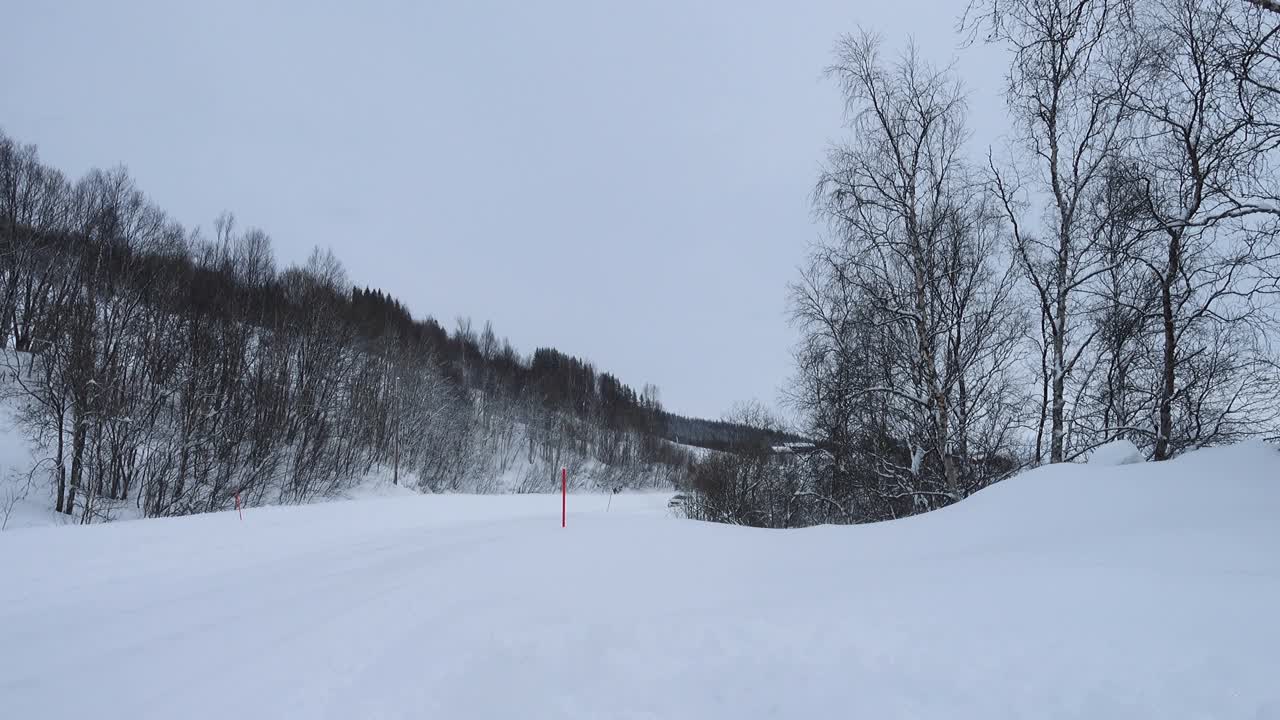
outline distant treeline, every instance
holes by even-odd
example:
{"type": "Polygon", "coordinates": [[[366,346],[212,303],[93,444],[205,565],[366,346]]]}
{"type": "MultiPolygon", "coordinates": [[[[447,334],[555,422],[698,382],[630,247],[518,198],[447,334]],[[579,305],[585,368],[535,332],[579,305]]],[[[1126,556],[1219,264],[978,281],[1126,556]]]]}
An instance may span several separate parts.
{"type": "Polygon", "coordinates": [[[739,422],[710,420],[688,417],[661,411],[661,425],[663,437],[676,443],[721,451],[738,453],[765,450],[782,443],[806,441],[802,436],[770,428],[764,428],[739,422]]]}

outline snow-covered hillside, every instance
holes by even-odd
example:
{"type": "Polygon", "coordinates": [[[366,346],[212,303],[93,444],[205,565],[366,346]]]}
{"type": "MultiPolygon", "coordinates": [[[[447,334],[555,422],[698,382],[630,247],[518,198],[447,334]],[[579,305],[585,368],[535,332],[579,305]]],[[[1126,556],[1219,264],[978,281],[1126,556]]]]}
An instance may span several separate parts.
{"type": "Polygon", "coordinates": [[[1060,466],[1033,471],[931,514],[878,525],[769,532],[669,518],[664,494],[614,497],[571,496],[568,529],[560,527],[558,496],[427,496],[387,498],[229,513],[84,527],[18,530],[0,535],[0,716],[8,718],[749,718],[1280,718],[1280,522],[1280,453],[1262,443],[1198,452],[1164,464],[1060,466]]]}

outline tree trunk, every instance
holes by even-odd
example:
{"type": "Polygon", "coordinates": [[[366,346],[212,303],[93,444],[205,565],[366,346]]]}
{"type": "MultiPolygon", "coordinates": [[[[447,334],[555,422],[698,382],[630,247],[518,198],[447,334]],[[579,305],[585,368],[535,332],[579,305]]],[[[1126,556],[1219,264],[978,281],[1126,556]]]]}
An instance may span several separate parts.
{"type": "MultiPolygon", "coordinates": [[[[1065,434],[1065,377],[1067,372],[1066,363],[1066,336],[1068,325],[1068,296],[1070,241],[1070,222],[1065,216],[1059,230],[1059,248],[1057,268],[1056,319],[1051,319],[1051,330],[1053,334],[1053,344],[1051,434],[1050,463],[1062,463],[1065,458],[1064,438],[1065,434]]],[[[1056,159],[1056,144],[1054,151],[1056,159]]]]}
{"type": "Polygon", "coordinates": [[[1172,413],[1172,404],[1176,388],[1176,349],[1177,339],[1174,312],[1173,284],[1181,271],[1180,263],[1181,257],[1180,232],[1175,232],[1170,234],[1166,274],[1160,280],[1163,339],[1164,343],[1157,437],[1153,455],[1153,459],[1157,461],[1168,459],[1171,455],[1172,413]]]}
{"type": "Polygon", "coordinates": [[[1062,337],[1055,337],[1055,366],[1052,370],[1052,379],[1051,436],[1050,463],[1059,463],[1064,461],[1065,453],[1064,443],[1065,429],[1065,374],[1060,364],[1062,360],[1062,337]]]}
{"type": "Polygon", "coordinates": [[[59,424],[57,436],[55,463],[55,471],[57,475],[56,513],[64,513],[67,476],[65,462],[65,449],[63,424],[61,415],[59,415],[59,424]]]}
{"type": "Polygon", "coordinates": [[[947,491],[954,502],[962,499],[959,487],[958,472],[953,454],[949,451],[950,439],[950,432],[949,411],[946,396],[940,393],[937,397],[937,408],[938,450],[943,463],[944,473],[947,491]]]}
{"type": "Polygon", "coordinates": [[[70,485],[67,502],[63,512],[71,516],[74,512],[76,496],[79,488],[83,472],[83,453],[86,442],[87,432],[87,424],[77,416],[73,433],[73,440],[70,479],[70,485]]]}

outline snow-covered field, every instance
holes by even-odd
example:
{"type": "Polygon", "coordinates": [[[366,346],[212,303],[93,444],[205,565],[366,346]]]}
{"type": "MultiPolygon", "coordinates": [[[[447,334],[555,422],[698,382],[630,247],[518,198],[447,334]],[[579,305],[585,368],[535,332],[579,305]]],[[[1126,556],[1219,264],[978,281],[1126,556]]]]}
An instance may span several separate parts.
{"type": "Polygon", "coordinates": [[[607,496],[571,496],[569,528],[560,529],[559,496],[394,496],[234,513],[91,526],[24,529],[0,534],[0,717],[7,718],[878,718],[1277,718],[1280,706],[1280,452],[1260,444],[1199,452],[1163,465],[1083,465],[1042,469],[984,491],[957,506],[925,516],[872,526],[765,531],[695,523],[667,516],[666,495],[620,495],[606,514],[607,496]]]}

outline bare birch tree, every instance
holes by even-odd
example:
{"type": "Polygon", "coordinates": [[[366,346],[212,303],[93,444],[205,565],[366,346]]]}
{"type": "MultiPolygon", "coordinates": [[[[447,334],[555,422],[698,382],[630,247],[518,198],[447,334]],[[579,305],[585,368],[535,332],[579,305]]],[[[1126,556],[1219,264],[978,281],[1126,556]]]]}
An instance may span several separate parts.
{"type": "Polygon", "coordinates": [[[1068,460],[1069,400],[1073,374],[1089,359],[1088,350],[1097,335],[1087,316],[1086,285],[1109,268],[1099,235],[1087,220],[1086,205],[1110,160],[1126,142],[1127,99],[1139,77],[1140,63],[1124,31],[1133,8],[1131,0],[983,0],[971,6],[966,20],[974,33],[984,29],[988,40],[1005,44],[1012,50],[1005,96],[1014,122],[1013,135],[1017,158],[1012,168],[990,162],[995,187],[1013,229],[1013,250],[1031,287],[1041,318],[1043,404],[1037,424],[1036,457],[1042,458],[1045,427],[1048,423],[1050,463],[1068,460]]]}
{"type": "MultiPolygon", "coordinates": [[[[833,239],[816,251],[809,275],[794,289],[795,317],[805,335],[800,353],[804,360],[799,387],[813,402],[809,409],[819,425],[843,434],[838,441],[870,453],[879,503],[901,500],[916,510],[953,502],[991,479],[988,462],[1005,439],[1008,370],[1020,329],[1011,302],[1013,273],[997,261],[1003,223],[963,158],[966,108],[958,81],[947,71],[930,67],[912,46],[898,62],[884,63],[875,36],[844,37],[830,74],[839,81],[847,99],[853,140],[832,150],[818,187],[818,209],[831,225],[833,239]],[[878,413],[881,438],[867,437],[865,419],[878,413]]],[[[835,469],[835,479],[855,471],[849,466],[835,469]]]]}
{"type": "Polygon", "coordinates": [[[1155,283],[1160,354],[1153,457],[1160,461],[1184,448],[1206,443],[1202,429],[1241,419],[1265,402],[1256,394],[1268,385],[1264,359],[1246,360],[1252,348],[1260,347],[1256,324],[1266,319],[1256,301],[1268,283],[1260,268],[1275,250],[1276,182],[1274,167],[1277,136],[1262,119],[1280,117],[1280,96],[1248,72],[1245,51],[1265,45],[1268,25],[1260,20],[1262,10],[1231,0],[1174,0],[1140,5],[1136,29],[1150,78],[1130,100],[1137,126],[1131,156],[1145,211],[1139,230],[1143,244],[1130,255],[1155,283]]]}

